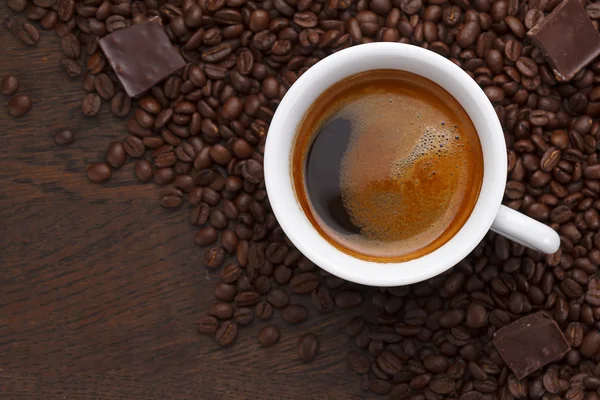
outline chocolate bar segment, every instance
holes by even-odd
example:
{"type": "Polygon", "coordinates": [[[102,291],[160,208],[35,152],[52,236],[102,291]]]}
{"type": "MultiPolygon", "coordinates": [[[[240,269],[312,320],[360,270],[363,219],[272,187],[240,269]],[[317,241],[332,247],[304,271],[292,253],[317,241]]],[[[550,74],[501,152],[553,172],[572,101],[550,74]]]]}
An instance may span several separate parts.
{"type": "Polygon", "coordinates": [[[561,359],[570,349],[570,347],[557,323],[543,311],[521,318],[495,332],[493,343],[501,356],[518,379],[522,379],[547,364],[561,359]]]}
{"type": "Polygon", "coordinates": [[[171,43],[162,26],[156,23],[150,22],[149,23],[139,24],[117,31],[100,39],[99,44],[128,95],[132,97],[137,97],[168,76],[185,66],[185,61],[176,49],[171,43]]]}
{"type": "Polygon", "coordinates": [[[584,67],[600,54],[600,35],[593,25],[584,8],[578,0],[565,0],[539,23],[532,28],[527,34],[533,43],[541,49],[559,81],[567,81],[571,79],[584,67]]]}

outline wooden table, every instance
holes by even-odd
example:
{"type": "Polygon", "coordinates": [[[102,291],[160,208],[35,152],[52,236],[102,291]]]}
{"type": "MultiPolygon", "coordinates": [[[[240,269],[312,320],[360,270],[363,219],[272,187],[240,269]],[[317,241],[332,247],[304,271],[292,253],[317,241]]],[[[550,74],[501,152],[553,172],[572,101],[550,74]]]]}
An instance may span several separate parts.
{"type": "MultiPolygon", "coordinates": [[[[212,303],[217,274],[204,268],[200,249],[193,242],[195,228],[188,222],[189,206],[171,212],[158,207],[158,188],[152,184],[142,185],[134,179],[131,162],[115,174],[109,183],[95,186],[84,177],[87,164],[102,160],[108,143],[126,137],[125,121],[113,117],[106,103],[97,118],[85,119],[80,108],[83,91],[80,80],[72,80],[59,68],[60,44],[53,32],[43,32],[38,46],[28,47],[7,31],[0,31],[0,75],[15,73],[21,81],[20,92],[32,95],[34,109],[25,117],[15,121],[6,110],[7,97],[0,95],[0,206],[0,399],[343,399],[370,396],[360,390],[360,378],[348,370],[345,359],[347,350],[352,347],[343,331],[351,312],[339,312],[325,316],[314,316],[298,327],[283,322],[278,313],[273,320],[283,332],[280,344],[268,349],[259,348],[256,340],[259,324],[241,330],[235,346],[221,350],[212,337],[199,336],[194,324],[212,303]],[[321,349],[315,362],[303,364],[297,360],[296,347],[299,336],[311,332],[320,336],[321,349]],[[66,148],[57,147],[50,136],[61,127],[76,131],[76,143],[66,148]]],[[[10,14],[3,0],[0,4],[0,20],[10,14]]],[[[359,312],[370,313],[371,307],[365,304],[359,312]]]]}

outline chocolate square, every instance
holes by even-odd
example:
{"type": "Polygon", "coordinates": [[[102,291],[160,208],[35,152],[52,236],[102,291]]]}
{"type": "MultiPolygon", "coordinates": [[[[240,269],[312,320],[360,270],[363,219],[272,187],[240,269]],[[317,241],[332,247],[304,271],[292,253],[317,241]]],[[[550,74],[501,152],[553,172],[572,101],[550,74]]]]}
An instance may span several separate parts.
{"type": "Polygon", "coordinates": [[[538,313],[523,317],[495,332],[493,342],[500,355],[518,379],[522,379],[547,364],[559,360],[569,351],[570,347],[557,323],[543,312],[538,313]]]}
{"type": "Polygon", "coordinates": [[[132,97],[137,97],[168,76],[185,66],[185,61],[176,49],[171,43],[162,26],[156,23],[150,22],[149,23],[139,24],[117,31],[100,39],[99,44],[128,95],[132,97]]]}
{"type": "Polygon", "coordinates": [[[527,34],[533,43],[540,48],[553,70],[556,77],[559,81],[567,81],[571,79],[584,67],[600,54],[600,35],[593,25],[584,8],[578,0],[565,0],[539,23],[530,30],[527,34]]]}

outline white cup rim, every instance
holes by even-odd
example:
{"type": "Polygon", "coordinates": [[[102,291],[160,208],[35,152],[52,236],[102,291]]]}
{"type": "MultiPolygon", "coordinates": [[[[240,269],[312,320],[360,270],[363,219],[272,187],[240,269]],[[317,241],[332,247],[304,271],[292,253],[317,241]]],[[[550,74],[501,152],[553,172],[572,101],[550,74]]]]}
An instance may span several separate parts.
{"type": "Polygon", "coordinates": [[[293,244],[314,263],[329,272],[346,280],[372,286],[401,286],[425,280],[444,272],[465,258],[483,238],[490,228],[503,198],[507,172],[506,146],[502,129],[494,109],[482,89],[458,66],[436,53],[416,46],[398,43],[372,43],[348,48],[323,59],[308,70],[291,87],[279,105],[270,125],[265,148],[264,166],[266,187],[272,209],[281,227],[293,244]],[[356,258],[339,250],[322,237],[312,225],[300,207],[293,189],[291,178],[291,149],[298,125],[308,108],[321,93],[337,81],[363,71],[384,68],[399,69],[415,73],[436,82],[458,100],[471,118],[479,134],[484,158],[484,176],[479,197],[470,217],[454,237],[433,252],[407,262],[377,263],[356,258]]]}

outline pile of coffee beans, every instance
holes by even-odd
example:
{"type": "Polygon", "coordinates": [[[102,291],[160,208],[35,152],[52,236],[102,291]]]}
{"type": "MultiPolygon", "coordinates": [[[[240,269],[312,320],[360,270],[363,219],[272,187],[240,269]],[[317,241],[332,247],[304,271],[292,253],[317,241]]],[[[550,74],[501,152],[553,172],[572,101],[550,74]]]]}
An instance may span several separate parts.
{"type": "MultiPolygon", "coordinates": [[[[129,159],[135,160],[135,174],[142,183],[152,181],[161,187],[158,202],[164,208],[181,208],[184,203],[191,205],[190,222],[199,227],[194,241],[206,249],[203,264],[221,275],[215,290],[216,302],[197,325],[200,332],[212,335],[221,346],[233,345],[244,324],[269,320],[274,312],[281,312],[286,323],[302,323],[310,314],[304,306],[293,303],[296,295],[309,295],[317,312],[358,307],[366,297],[363,291],[317,268],[288,241],[272,213],[264,186],[263,153],[269,123],[283,95],[299,76],[323,57],[352,45],[380,41],[408,43],[435,51],[464,69],[484,89],[502,122],[509,151],[505,204],[549,225],[560,233],[562,244],[558,253],[546,257],[492,233],[462,262],[443,275],[408,287],[382,288],[371,299],[380,313],[350,320],[346,329],[358,348],[349,353],[348,366],[362,376],[364,389],[396,399],[510,399],[514,398],[588,400],[600,399],[600,277],[600,165],[598,157],[600,102],[600,61],[593,62],[568,82],[557,82],[541,51],[528,41],[525,33],[556,7],[560,0],[202,0],[141,1],[99,0],[6,0],[13,11],[26,14],[29,22],[8,23],[18,38],[28,45],[41,45],[37,26],[57,32],[64,55],[61,64],[68,75],[82,78],[84,92],[81,109],[85,116],[94,116],[106,101],[115,116],[129,118],[125,124],[130,135],[107,146],[106,159],[87,168],[91,182],[104,182],[129,159]],[[158,18],[188,64],[183,71],[168,78],[134,103],[127,97],[98,46],[98,39],[117,30],[158,18]],[[545,310],[560,324],[572,348],[564,359],[518,381],[490,343],[496,329],[537,310],[545,310]]],[[[298,358],[306,362],[318,357],[318,337],[309,334],[298,341],[298,358]]],[[[262,323],[257,345],[274,346],[281,336],[275,324],[262,323]]],[[[582,0],[597,29],[600,6],[582,0]]],[[[24,99],[18,99],[13,108],[24,109],[24,99]]]]}

